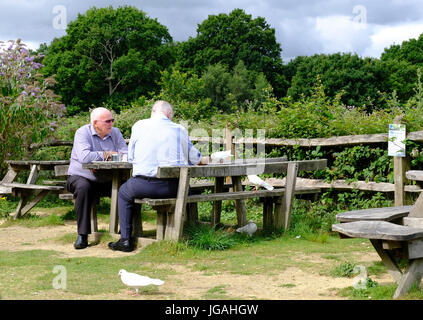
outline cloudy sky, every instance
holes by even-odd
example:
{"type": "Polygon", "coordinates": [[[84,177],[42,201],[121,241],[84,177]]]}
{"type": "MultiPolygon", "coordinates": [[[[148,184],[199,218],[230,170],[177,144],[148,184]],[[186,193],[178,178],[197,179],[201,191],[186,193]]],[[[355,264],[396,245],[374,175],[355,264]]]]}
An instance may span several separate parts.
{"type": "Polygon", "coordinates": [[[66,24],[76,18],[79,13],[83,13],[92,6],[98,7],[131,5],[146,12],[149,17],[156,18],[162,24],[166,26],[175,41],[183,41],[195,36],[197,26],[209,16],[229,12],[238,7],[254,18],[259,16],[264,17],[269,25],[275,29],[277,40],[282,46],[282,57],[285,62],[297,56],[321,53],[349,52],[378,58],[385,48],[393,44],[399,44],[411,38],[417,38],[423,31],[423,6],[421,0],[239,0],[129,0],[123,1],[99,0],[0,0],[0,41],[20,38],[31,48],[36,50],[41,42],[49,44],[52,38],[64,36],[66,24]]]}

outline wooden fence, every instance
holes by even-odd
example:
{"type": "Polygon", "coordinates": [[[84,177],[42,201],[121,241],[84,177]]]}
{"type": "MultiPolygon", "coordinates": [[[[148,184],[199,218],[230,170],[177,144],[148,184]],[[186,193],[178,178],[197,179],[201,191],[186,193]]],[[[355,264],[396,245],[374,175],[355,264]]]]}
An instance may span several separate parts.
{"type": "MultiPolygon", "coordinates": [[[[227,128],[223,137],[190,137],[192,142],[203,143],[211,143],[223,146],[234,154],[237,149],[237,145],[263,145],[266,147],[273,147],[298,146],[307,148],[320,146],[325,147],[352,146],[356,145],[377,144],[386,144],[387,148],[388,138],[388,133],[359,135],[341,136],[326,138],[304,139],[265,139],[238,137],[227,128]]],[[[297,186],[305,188],[314,188],[344,190],[354,190],[381,192],[394,192],[395,205],[403,205],[407,203],[408,193],[415,192],[419,192],[423,190],[418,185],[409,185],[409,181],[405,178],[405,172],[411,168],[410,156],[405,157],[394,157],[394,183],[381,182],[383,183],[360,181],[348,182],[345,180],[335,180],[329,183],[324,180],[297,178],[297,186]]],[[[73,146],[73,141],[54,141],[47,143],[31,145],[32,149],[48,146],[73,146]]],[[[423,131],[407,132],[407,139],[412,141],[423,142],[423,131]]],[[[275,186],[284,186],[286,179],[272,179],[270,182],[275,186]]]]}

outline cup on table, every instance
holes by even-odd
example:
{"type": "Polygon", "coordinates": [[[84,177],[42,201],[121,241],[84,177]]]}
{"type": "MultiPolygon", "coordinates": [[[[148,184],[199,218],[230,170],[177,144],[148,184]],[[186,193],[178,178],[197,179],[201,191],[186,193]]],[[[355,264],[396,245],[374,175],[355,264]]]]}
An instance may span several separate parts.
{"type": "Polygon", "coordinates": [[[127,153],[120,153],[119,151],[119,161],[122,162],[126,162],[128,161],[128,157],[127,153]]]}
{"type": "Polygon", "coordinates": [[[117,153],[115,153],[111,155],[111,161],[119,161],[119,154],[117,153]]]}

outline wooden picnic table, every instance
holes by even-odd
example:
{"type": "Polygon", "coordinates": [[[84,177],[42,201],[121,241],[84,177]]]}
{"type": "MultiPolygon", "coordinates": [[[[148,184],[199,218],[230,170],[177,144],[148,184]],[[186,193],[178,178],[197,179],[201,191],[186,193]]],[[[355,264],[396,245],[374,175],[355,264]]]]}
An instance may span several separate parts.
{"type": "MultiPolygon", "coordinates": [[[[166,226],[172,226],[168,230],[168,237],[159,234],[158,238],[166,238],[174,240],[180,239],[187,205],[190,201],[188,197],[188,191],[190,187],[190,178],[205,178],[214,180],[214,193],[218,193],[218,196],[211,195],[209,201],[213,201],[213,217],[220,215],[221,201],[234,199],[237,214],[238,224],[243,226],[246,222],[246,211],[244,199],[263,196],[264,191],[255,193],[250,191],[244,191],[242,185],[242,177],[251,174],[263,174],[288,173],[287,185],[289,192],[277,190],[267,196],[280,197],[284,194],[284,201],[276,209],[276,226],[283,226],[289,223],[289,215],[283,216],[284,211],[291,208],[293,195],[295,187],[295,180],[298,170],[307,171],[323,169],[327,166],[327,159],[315,160],[293,161],[265,159],[240,159],[223,163],[203,165],[158,167],[157,178],[179,178],[178,193],[176,199],[165,199],[165,203],[158,204],[162,199],[154,199],[152,206],[171,205],[174,209],[174,213],[167,215],[170,219],[162,221],[158,215],[158,229],[166,230],[166,226]],[[233,196],[225,186],[225,177],[230,177],[233,191],[241,194],[233,196]]],[[[123,175],[128,173],[132,167],[131,163],[123,162],[97,162],[83,165],[84,169],[111,170],[112,176],[112,189],[109,232],[113,234],[118,232],[117,197],[117,193],[121,183],[123,175]]],[[[269,208],[267,218],[271,220],[271,210],[269,208]]],[[[146,199],[143,203],[147,203],[153,199],[146,199]]],[[[205,200],[200,197],[199,201],[205,200]]]]}
{"type": "MultiPolygon", "coordinates": [[[[381,208],[360,210],[343,213],[337,215],[337,220],[342,223],[332,225],[332,230],[338,232],[342,238],[365,238],[369,239],[388,271],[397,283],[398,286],[393,297],[398,298],[402,296],[408,292],[414,283],[419,284],[423,275],[423,195],[422,191],[413,206],[408,206],[381,208]],[[407,261],[407,265],[404,271],[399,267],[398,262],[405,258],[407,261]]],[[[418,170],[406,171],[406,178],[412,180],[419,181],[423,181],[423,171],[418,170]]]]}
{"type": "Polygon", "coordinates": [[[55,166],[60,165],[67,165],[71,162],[68,160],[41,161],[33,160],[6,160],[5,162],[9,166],[7,172],[0,183],[0,194],[12,194],[21,198],[20,199],[14,215],[14,219],[21,217],[27,213],[40,201],[49,193],[58,193],[63,192],[64,186],[42,185],[36,183],[40,172],[42,170],[54,171],[55,166]],[[14,181],[15,179],[21,171],[29,171],[29,176],[26,183],[18,183],[14,181]]]}

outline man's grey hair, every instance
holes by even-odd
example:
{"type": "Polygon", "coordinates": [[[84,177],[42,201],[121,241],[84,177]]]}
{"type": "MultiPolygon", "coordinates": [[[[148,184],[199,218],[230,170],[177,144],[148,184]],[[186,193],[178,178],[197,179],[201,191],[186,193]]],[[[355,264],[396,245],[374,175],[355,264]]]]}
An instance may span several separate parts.
{"type": "Polygon", "coordinates": [[[166,116],[169,114],[171,119],[173,116],[173,109],[171,105],[171,104],[166,101],[160,100],[159,100],[155,102],[152,108],[152,115],[155,114],[160,113],[166,116]]]}
{"type": "Polygon", "coordinates": [[[103,114],[105,112],[109,112],[111,111],[106,108],[102,107],[98,107],[98,108],[93,109],[90,114],[90,121],[92,125],[95,120],[99,120],[102,113],[103,114]]]}

